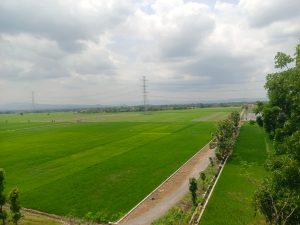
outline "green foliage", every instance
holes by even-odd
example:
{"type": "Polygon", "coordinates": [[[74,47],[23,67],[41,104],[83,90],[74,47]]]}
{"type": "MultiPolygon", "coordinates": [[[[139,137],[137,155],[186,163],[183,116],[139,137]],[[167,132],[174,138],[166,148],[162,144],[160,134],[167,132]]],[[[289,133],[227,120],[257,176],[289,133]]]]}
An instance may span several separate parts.
{"type": "Polygon", "coordinates": [[[5,175],[4,170],[0,168],[0,220],[2,220],[2,224],[4,225],[7,217],[7,214],[3,207],[5,205],[6,201],[6,199],[4,193],[4,189],[5,175]]]}
{"type": "Polygon", "coordinates": [[[11,218],[14,224],[17,225],[19,220],[20,220],[21,216],[20,208],[21,210],[21,208],[19,200],[19,192],[17,188],[13,188],[10,193],[9,196],[10,210],[11,218]]]}
{"type": "Polygon", "coordinates": [[[299,162],[294,159],[290,157],[286,154],[282,154],[280,155],[276,154],[276,155],[272,157],[272,159],[268,161],[268,169],[273,172],[271,178],[270,176],[270,181],[272,181],[272,184],[275,189],[280,190],[281,188],[286,189],[284,188],[296,190],[299,189],[300,185],[300,177],[299,162]]]}
{"type": "Polygon", "coordinates": [[[299,69],[300,65],[300,45],[299,43],[296,47],[296,53],[295,54],[296,58],[295,56],[296,62],[296,67],[298,67],[299,69]]]}
{"type": "Polygon", "coordinates": [[[214,167],[214,161],[212,157],[209,157],[210,165],[212,167],[214,167]]]}
{"type": "Polygon", "coordinates": [[[283,188],[278,189],[273,186],[273,180],[266,179],[264,183],[259,187],[254,196],[254,203],[256,210],[261,212],[265,216],[267,224],[274,225],[280,224],[299,225],[300,217],[300,212],[299,207],[300,202],[299,193],[292,190],[286,189],[281,189],[283,188]]]}
{"type": "Polygon", "coordinates": [[[264,106],[264,102],[260,101],[257,101],[256,104],[255,111],[254,109],[255,114],[257,114],[262,113],[264,106]]]}
{"type": "Polygon", "coordinates": [[[265,107],[263,111],[263,122],[265,130],[270,134],[271,139],[274,138],[275,134],[275,129],[276,129],[278,124],[277,123],[277,118],[279,115],[280,111],[281,111],[279,107],[275,106],[273,107],[265,107]]]}
{"type": "Polygon", "coordinates": [[[292,158],[296,160],[298,162],[300,162],[300,130],[294,132],[291,136],[287,137],[284,142],[283,145],[280,146],[280,150],[281,150],[286,154],[287,154],[292,158]]]}
{"type": "Polygon", "coordinates": [[[237,132],[240,120],[240,116],[239,112],[235,111],[231,113],[229,117],[233,124],[235,133],[237,132]]]}
{"type": "Polygon", "coordinates": [[[235,140],[235,135],[237,132],[240,119],[240,116],[238,112],[232,112],[228,118],[219,122],[217,128],[217,129],[213,135],[213,139],[209,146],[212,148],[216,148],[216,157],[220,160],[222,160],[228,155],[232,148],[235,140]]]}
{"type": "Polygon", "coordinates": [[[168,213],[167,216],[157,220],[152,223],[152,225],[183,225],[188,224],[187,220],[188,221],[191,215],[188,213],[184,212],[181,208],[177,207],[173,207],[168,213]]]}
{"type": "Polygon", "coordinates": [[[201,172],[200,175],[201,181],[202,179],[202,185],[203,183],[202,187],[203,191],[205,189],[206,177],[206,176],[205,172],[201,172]]]}
{"type": "Polygon", "coordinates": [[[203,172],[201,172],[200,175],[201,180],[204,182],[206,179],[206,174],[203,172]]]}
{"type": "Polygon", "coordinates": [[[110,215],[104,212],[99,212],[95,213],[91,212],[87,212],[89,213],[86,213],[83,219],[83,220],[87,222],[100,223],[108,223],[110,221],[114,221],[121,217],[122,215],[123,214],[118,214],[110,215]]]}
{"type": "Polygon", "coordinates": [[[257,116],[256,119],[257,124],[261,127],[263,127],[263,120],[262,116],[257,116]]]}
{"type": "MultiPolygon", "coordinates": [[[[5,176],[4,170],[1,168],[0,169],[0,195],[3,195],[4,188],[5,176]]],[[[4,205],[5,203],[5,199],[1,197],[0,200],[0,205],[4,205]]]]}
{"type": "Polygon", "coordinates": [[[275,68],[280,68],[282,69],[283,67],[287,67],[287,63],[288,64],[294,61],[294,59],[290,56],[286,54],[281,52],[277,52],[276,56],[275,57],[275,68]]]}
{"type": "Polygon", "coordinates": [[[250,120],[249,123],[251,125],[255,125],[256,121],[254,120],[250,120]]]}
{"type": "Polygon", "coordinates": [[[193,203],[196,207],[197,203],[197,195],[196,191],[198,190],[197,183],[196,179],[194,178],[190,178],[189,183],[189,191],[191,192],[192,200],[193,203]]]}
{"type": "MultiPolygon", "coordinates": [[[[269,74],[267,77],[267,82],[265,86],[268,92],[269,100],[269,104],[264,107],[263,112],[263,122],[265,129],[274,140],[275,151],[273,156],[269,159],[267,164],[268,168],[271,172],[271,176],[264,183],[256,193],[255,198],[255,203],[257,210],[264,214],[268,224],[285,225],[294,225],[299,224],[300,218],[300,117],[300,71],[299,64],[300,50],[299,44],[296,49],[296,67],[290,69],[279,73],[269,74]]],[[[283,53],[276,54],[276,67],[281,68],[292,61],[291,58],[283,53]]]]}

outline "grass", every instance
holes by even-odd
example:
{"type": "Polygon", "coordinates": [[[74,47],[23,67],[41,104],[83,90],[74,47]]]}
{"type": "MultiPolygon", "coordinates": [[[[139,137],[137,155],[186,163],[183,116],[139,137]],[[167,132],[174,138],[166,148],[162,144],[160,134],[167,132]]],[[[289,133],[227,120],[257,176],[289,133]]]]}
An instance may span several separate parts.
{"type": "MultiPolygon", "coordinates": [[[[21,210],[21,217],[19,221],[18,220],[18,225],[39,225],[43,224],[44,225],[61,225],[64,223],[62,222],[57,220],[46,216],[42,215],[35,214],[21,210]]],[[[14,224],[11,217],[11,213],[9,208],[6,204],[4,207],[4,209],[8,214],[8,216],[6,220],[6,224],[9,225],[14,225],[14,224]]],[[[1,223],[2,225],[2,222],[1,223]]]]}
{"type": "MultiPolygon", "coordinates": [[[[42,225],[40,224],[47,225],[59,225],[63,224],[59,222],[45,217],[43,216],[29,214],[25,214],[21,219],[18,224],[19,225],[42,225]]],[[[13,225],[13,223],[9,223],[8,225],[13,225]]]]}
{"type": "Polygon", "coordinates": [[[266,175],[264,165],[267,155],[267,148],[271,148],[271,144],[266,142],[267,138],[263,130],[257,126],[247,124],[242,127],[232,155],[228,161],[218,182],[201,220],[200,225],[236,225],[259,224],[264,224],[264,221],[261,215],[254,216],[254,208],[252,204],[253,195],[258,185],[266,175]]]}
{"type": "Polygon", "coordinates": [[[215,126],[215,121],[195,122],[194,120],[216,112],[220,118],[237,108],[206,109],[169,111],[156,112],[150,115],[131,113],[93,114],[83,114],[85,121],[95,121],[91,122],[72,123],[77,119],[77,114],[71,113],[49,113],[17,115],[0,115],[0,167],[5,168],[7,180],[6,185],[8,190],[17,185],[21,191],[21,203],[25,207],[62,215],[74,215],[82,218],[87,212],[96,212],[100,211],[107,214],[110,219],[114,219],[116,215],[124,214],[150,192],[205,144],[210,140],[210,135],[215,126]],[[55,119],[56,123],[49,123],[50,117],[55,119]]]}

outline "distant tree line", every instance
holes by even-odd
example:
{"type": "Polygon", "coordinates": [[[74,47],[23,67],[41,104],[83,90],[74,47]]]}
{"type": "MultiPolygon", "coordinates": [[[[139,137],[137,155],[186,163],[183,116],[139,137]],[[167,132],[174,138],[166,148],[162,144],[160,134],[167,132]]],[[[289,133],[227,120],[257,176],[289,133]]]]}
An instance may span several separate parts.
{"type": "MultiPolygon", "coordinates": [[[[141,112],[145,111],[144,106],[142,105],[129,106],[127,105],[123,105],[121,106],[116,106],[86,107],[79,108],[57,109],[47,109],[25,110],[8,110],[0,111],[0,114],[3,114],[18,113],[22,115],[26,113],[34,113],[57,112],[73,112],[84,113],[115,112],[141,112]]],[[[147,111],[175,110],[190,109],[198,108],[221,107],[229,107],[240,106],[246,102],[228,102],[226,103],[202,103],[180,104],[176,104],[154,105],[146,105],[147,111]]]]}
{"type": "Polygon", "coordinates": [[[267,75],[267,81],[265,85],[269,99],[269,103],[257,102],[256,112],[257,116],[257,123],[264,128],[274,142],[274,153],[270,153],[267,163],[267,168],[272,174],[268,177],[258,189],[254,197],[255,209],[264,215],[268,224],[273,225],[300,225],[300,43],[296,48],[295,58],[279,51],[275,57],[275,67],[286,70],[267,75]],[[287,66],[295,60],[295,66],[290,68],[287,66]]]}
{"type": "MultiPolygon", "coordinates": [[[[146,107],[146,111],[154,111],[171,110],[175,110],[192,109],[199,108],[220,107],[225,107],[242,106],[240,105],[244,103],[238,102],[234,102],[236,103],[201,103],[185,104],[181,104],[161,105],[147,105],[146,107]]],[[[85,109],[78,112],[84,113],[88,113],[108,112],[141,112],[145,111],[145,109],[143,105],[139,105],[135,106],[119,106],[107,107],[95,108],[85,109]]]]}

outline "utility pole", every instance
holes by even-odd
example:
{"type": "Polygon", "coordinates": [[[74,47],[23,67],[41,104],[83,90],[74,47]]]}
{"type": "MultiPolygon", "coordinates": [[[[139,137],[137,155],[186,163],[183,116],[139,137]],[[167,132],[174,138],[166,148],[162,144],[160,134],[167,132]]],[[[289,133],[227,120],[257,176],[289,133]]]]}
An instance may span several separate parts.
{"type": "Polygon", "coordinates": [[[32,109],[34,112],[35,108],[35,100],[34,91],[32,91],[32,109]]]}
{"type": "Polygon", "coordinates": [[[146,108],[147,100],[147,92],[146,87],[147,89],[146,81],[147,81],[145,76],[144,75],[142,79],[143,85],[142,83],[143,91],[143,99],[144,109],[144,113],[146,113],[147,107],[146,108]]]}

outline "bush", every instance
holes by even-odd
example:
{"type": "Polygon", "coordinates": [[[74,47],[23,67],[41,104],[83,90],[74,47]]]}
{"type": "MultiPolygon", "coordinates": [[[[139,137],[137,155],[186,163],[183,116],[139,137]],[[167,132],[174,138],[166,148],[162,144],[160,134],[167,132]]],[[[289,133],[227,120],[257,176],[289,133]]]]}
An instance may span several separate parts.
{"type": "Polygon", "coordinates": [[[97,222],[95,223],[105,222],[109,222],[109,217],[106,213],[100,212],[95,213],[91,212],[89,212],[84,216],[84,220],[91,222],[97,222]]]}
{"type": "Polygon", "coordinates": [[[249,123],[250,125],[254,125],[256,122],[254,120],[250,120],[249,123]]]}
{"type": "Polygon", "coordinates": [[[263,127],[263,120],[261,116],[257,116],[256,119],[257,124],[261,127],[263,127]]]}

